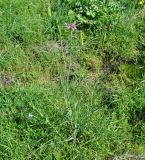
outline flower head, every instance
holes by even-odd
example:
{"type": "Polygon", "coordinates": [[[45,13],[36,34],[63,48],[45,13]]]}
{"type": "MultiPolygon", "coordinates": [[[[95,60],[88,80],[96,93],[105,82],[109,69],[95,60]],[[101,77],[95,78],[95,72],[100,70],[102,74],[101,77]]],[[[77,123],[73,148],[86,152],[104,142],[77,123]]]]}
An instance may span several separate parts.
{"type": "Polygon", "coordinates": [[[34,116],[30,113],[28,115],[29,120],[30,119],[34,116]]]}
{"type": "Polygon", "coordinates": [[[71,24],[66,24],[67,28],[67,29],[72,30],[78,29],[77,28],[75,23],[69,23],[71,24]]]}

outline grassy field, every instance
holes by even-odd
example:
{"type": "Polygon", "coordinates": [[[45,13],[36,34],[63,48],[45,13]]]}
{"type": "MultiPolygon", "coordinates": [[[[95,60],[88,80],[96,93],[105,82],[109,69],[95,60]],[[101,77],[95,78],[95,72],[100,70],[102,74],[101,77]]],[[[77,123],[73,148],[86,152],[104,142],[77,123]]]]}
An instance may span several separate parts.
{"type": "Polygon", "coordinates": [[[136,160],[145,159],[145,8],[143,0],[101,0],[54,0],[50,1],[46,0],[0,0],[0,123],[0,160],[136,160]]]}

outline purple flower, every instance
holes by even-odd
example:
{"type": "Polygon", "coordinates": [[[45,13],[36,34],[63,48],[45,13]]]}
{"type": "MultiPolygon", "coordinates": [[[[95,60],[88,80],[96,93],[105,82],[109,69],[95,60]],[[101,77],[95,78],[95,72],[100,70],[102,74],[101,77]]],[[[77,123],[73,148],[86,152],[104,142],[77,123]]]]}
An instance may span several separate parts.
{"type": "Polygon", "coordinates": [[[72,30],[73,30],[77,29],[76,24],[72,23],[68,24],[66,24],[67,28],[67,29],[72,30]]]}

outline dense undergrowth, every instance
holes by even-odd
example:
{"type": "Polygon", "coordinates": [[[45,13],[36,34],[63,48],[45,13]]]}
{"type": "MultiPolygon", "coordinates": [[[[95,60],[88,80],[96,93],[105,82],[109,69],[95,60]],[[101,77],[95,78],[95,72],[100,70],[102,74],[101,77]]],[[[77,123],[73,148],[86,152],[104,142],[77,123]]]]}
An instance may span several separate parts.
{"type": "Polygon", "coordinates": [[[0,128],[1,132],[0,149],[0,159],[9,160],[33,160],[37,159],[56,160],[75,160],[132,159],[145,159],[145,38],[145,10],[143,1],[131,0],[102,0],[55,0],[51,1],[43,0],[10,0],[0,0],[0,105],[1,123],[0,128]]]}

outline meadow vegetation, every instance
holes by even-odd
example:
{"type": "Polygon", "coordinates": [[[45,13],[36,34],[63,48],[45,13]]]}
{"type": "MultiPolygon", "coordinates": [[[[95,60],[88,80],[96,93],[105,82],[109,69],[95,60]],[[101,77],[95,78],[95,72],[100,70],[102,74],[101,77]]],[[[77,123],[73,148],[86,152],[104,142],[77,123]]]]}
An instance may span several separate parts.
{"type": "Polygon", "coordinates": [[[143,0],[55,0],[10,0],[0,0],[0,118],[0,160],[108,160],[145,159],[145,8],[143,0]]]}

